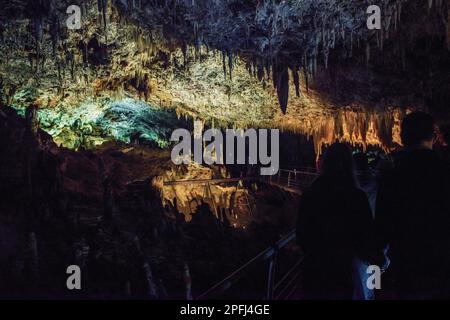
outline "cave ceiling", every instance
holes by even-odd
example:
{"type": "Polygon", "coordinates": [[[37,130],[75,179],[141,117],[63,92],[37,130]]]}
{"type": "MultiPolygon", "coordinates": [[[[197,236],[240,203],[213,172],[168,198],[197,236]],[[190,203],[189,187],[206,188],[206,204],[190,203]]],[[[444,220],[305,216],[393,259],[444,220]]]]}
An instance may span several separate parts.
{"type": "Polygon", "coordinates": [[[448,106],[450,77],[449,54],[450,35],[448,0],[380,0],[368,1],[332,0],[202,0],[77,0],[37,0],[0,0],[1,103],[21,107],[36,103],[46,116],[49,128],[64,115],[77,114],[73,109],[79,105],[96,104],[101,109],[121,98],[143,100],[150,106],[175,110],[178,115],[199,118],[219,126],[269,126],[316,135],[317,141],[331,139],[328,129],[348,139],[385,145],[393,141],[400,114],[408,109],[423,108],[444,112],[448,106]],[[368,30],[366,8],[373,4],[381,6],[384,17],[381,30],[368,30]],[[68,5],[78,5],[81,9],[81,29],[69,30],[66,26],[68,5]]]}

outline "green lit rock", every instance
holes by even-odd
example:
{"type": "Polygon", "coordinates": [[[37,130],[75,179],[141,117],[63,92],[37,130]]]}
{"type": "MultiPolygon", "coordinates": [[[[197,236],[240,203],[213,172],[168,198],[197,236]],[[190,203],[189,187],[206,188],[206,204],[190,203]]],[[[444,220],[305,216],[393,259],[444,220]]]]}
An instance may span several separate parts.
{"type": "MultiPolygon", "coordinates": [[[[136,143],[147,144],[155,147],[164,148],[170,144],[170,137],[173,130],[183,125],[174,111],[153,106],[139,100],[127,98],[122,100],[112,101],[107,99],[102,101],[89,100],[77,106],[68,106],[63,104],[50,108],[42,108],[38,110],[38,116],[40,128],[49,133],[57,144],[67,148],[76,150],[80,148],[91,149],[107,141],[116,140],[126,143],[136,143]]],[[[15,107],[19,114],[24,115],[26,103],[29,103],[31,93],[23,91],[17,97],[15,107]]]]}
{"type": "Polygon", "coordinates": [[[97,124],[105,130],[116,139],[126,143],[135,142],[141,142],[153,144],[161,148],[168,147],[170,140],[170,136],[173,130],[179,127],[181,124],[174,111],[163,110],[149,105],[141,101],[132,99],[125,99],[120,101],[115,101],[110,104],[105,111],[102,117],[97,120],[97,124]]]}

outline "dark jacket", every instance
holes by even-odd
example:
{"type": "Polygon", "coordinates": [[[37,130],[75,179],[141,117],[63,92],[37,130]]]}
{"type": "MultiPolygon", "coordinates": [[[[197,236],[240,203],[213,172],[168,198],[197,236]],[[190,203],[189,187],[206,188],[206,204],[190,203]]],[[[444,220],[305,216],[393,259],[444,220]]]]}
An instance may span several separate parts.
{"type": "Polygon", "coordinates": [[[367,261],[371,251],[370,240],[373,233],[373,222],[369,203],[364,192],[356,187],[351,183],[344,183],[343,179],[321,176],[303,193],[299,209],[299,216],[297,228],[297,238],[304,252],[304,265],[303,288],[306,299],[351,299],[353,291],[352,272],[352,263],[355,256],[367,261]]]}
{"type": "Polygon", "coordinates": [[[427,299],[448,297],[448,286],[450,274],[450,205],[449,173],[446,166],[433,151],[425,150],[419,150],[402,153],[398,158],[392,171],[385,175],[380,184],[377,197],[375,221],[378,245],[378,249],[389,247],[388,256],[391,261],[391,265],[382,279],[382,287],[396,298],[419,299],[427,299]]]}

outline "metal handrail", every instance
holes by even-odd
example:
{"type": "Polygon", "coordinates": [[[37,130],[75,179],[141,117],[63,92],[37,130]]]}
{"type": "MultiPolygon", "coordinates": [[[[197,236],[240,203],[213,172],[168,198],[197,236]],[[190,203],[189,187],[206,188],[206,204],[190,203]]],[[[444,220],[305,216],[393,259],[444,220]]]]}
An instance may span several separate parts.
{"type": "Polygon", "coordinates": [[[243,181],[250,180],[257,180],[258,178],[259,177],[252,176],[250,177],[229,178],[207,179],[197,179],[185,180],[181,180],[163,181],[164,186],[179,185],[204,184],[208,184],[225,183],[230,183],[243,181]]]}
{"type": "MultiPolygon", "coordinates": [[[[275,275],[278,252],[288,244],[296,239],[296,234],[295,229],[288,233],[288,234],[278,241],[272,246],[266,249],[242,266],[233,272],[224,279],[197,297],[196,300],[214,299],[220,296],[237,283],[237,281],[246,275],[246,274],[254,264],[269,261],[268,274],[266,289],[264,296],[265,299],[272,300],[274,297],[274,292],[286,278],[288,274],[294,271],[292,267],[279,282],[275,283],[275,275]]],[[[294,267],[299,265],[298,261],[294,266],[294,267]]]]}
{"type": "Polygon", "coordinates": [[[279,173],[283,172],[290,173],[299,174],[308,175],[312,175],[317,176],[318,174],[317,172],[313,171],[294,170],[284,169],[279,169],[279,173]]]}

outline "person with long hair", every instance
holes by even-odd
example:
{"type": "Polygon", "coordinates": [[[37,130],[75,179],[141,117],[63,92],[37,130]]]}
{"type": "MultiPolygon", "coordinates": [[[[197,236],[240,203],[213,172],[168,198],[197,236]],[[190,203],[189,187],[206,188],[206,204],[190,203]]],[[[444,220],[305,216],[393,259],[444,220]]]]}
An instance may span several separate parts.
{"type": "Polygon", "coordinates": [[[373,224],[370,206],[366,194],[359,188],[355,172],[355,166],[351,150],[347,145],[340,143],[335,143],[326,150],[322,162],[320,175],[308,189],[304,190],[300,203],[297,230],[297,239],[302,248],[304,256],[303,291],[304,299],[352,299],[354,290],[353,271],[353,262],[356,257],[368,261],[371,251],[371,237],[373,230],[373,224]]]}

